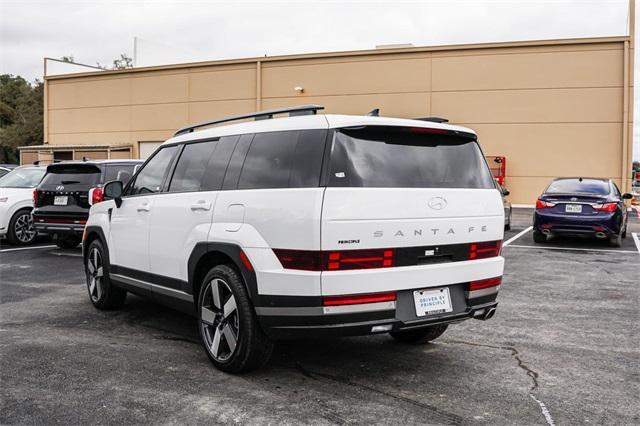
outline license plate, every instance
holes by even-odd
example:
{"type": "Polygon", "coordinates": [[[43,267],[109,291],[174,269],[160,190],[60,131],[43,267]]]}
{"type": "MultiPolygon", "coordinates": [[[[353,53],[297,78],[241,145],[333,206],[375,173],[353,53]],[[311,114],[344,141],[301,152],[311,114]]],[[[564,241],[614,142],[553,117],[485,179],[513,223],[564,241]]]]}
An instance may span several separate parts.
{"type": "Polygon", "coordinates": [[[67,205],[68,203],[68,196],[55,196],[54,199],[54,205],[67,205]]]}
{"type": "Polygon", "coordinates": [[[582,205],[578,204],[567,204],[565,207],[565,212],[574,213],[581,213],[582,211],[582,205]]]}
{"type": "Polygon", "coordinates": [[[416,311],[416,315],[420,317],[425,315],[452,312],[453,310],[450,297],[449,288],[445,287],[443,288],[418,290],[414,291],[414,299],[416,311]]]}

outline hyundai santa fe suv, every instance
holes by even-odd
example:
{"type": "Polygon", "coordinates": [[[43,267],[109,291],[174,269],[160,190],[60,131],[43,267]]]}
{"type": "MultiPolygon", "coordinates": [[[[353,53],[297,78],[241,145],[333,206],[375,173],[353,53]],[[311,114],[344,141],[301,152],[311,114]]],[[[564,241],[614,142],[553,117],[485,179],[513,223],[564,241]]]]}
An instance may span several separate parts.
{"type": "Polygon", "coordinates": [[[321,106],[306,106],[233,117],[181,129],[155,152],[126,186],[116,181],[104,185],[105,200],[91,207],[83,245],[89,300],[100,310],[121,307],[128,292],[144,295],[197,316],[201,341],[210,360],[222,371],[239,372],[258,368],[268,360],[275,340],[285,338],[386,333],[403,342],[427,342],[440,336],[450,324],[471,318],[488,319],[494,315],[505,262],[501,255],[504,224],[503,202],[472,130],[433,122],[366,116],[316,115],[321,106]],[[241,118],[257,120],[195,131],[200,128],[241,118]],[[279,113],[289,113],[289,118],[272,118],[279,113]]]}
{"type": "Polygon", "coordinates": [[[133,174],[136,167],[142,164],[142,160],[96,160],[98,161],[66,162],[58,163],[47,166],[46,174],[38,186],[33,192],[33,200],[34,204],[33,217],[34,228],[40,233],[48,234],[54,237],[56,244],[62,248],[74,248],[81,242],[81,236],[89,214],[89,208],[93,204],[103,200],[102,186],[107,181],[118,180],[126,184],[133,174]]]}

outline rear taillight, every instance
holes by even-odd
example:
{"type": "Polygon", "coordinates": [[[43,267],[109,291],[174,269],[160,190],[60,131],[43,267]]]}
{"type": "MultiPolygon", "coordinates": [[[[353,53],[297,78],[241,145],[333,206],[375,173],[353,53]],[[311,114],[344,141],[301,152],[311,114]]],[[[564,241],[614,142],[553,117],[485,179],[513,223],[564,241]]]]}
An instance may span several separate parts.
{"type": "Polygon", "coordinates": [[[104,201],[104,193],[102,188],[98,187],[92,189],[91,194],[91,201],[92,205],[94,205],[103,201],[104,201]]]}
{"type": "Polygon", "coordinates": [[[360,304],[384,302],[396,301],[396,292],[386,292],[385,293],[363,294],[358,295],[336,296],[327,296],[323,297],[323,306],[332,306],[347,305],[360,304]]]}
{"type": "Polygon", "coordinates": [[[33,194],[33,204],[35,208],[37,206],[38,196],[38,190],[36,189],[34,189],[33,194]]]}
{"type": "Polygon", "coordinates": [[[410,130],[411,132],[418,133],[439,134],[445,134],[449,132],[448,130],[444,129],[429,128],[415,127],[411,127],[410,130]]]}
{"type": "Polygon", "coordinates": [[[552,203],[538,199],[536,202],[536,209],[541,209],[554,207],[557,204],[553,203],[552,203]]]}
{"type": "Polygon", "coordinates": [[[592,208],[599,211],[612,212],[614,212],[617,208],[617,203],[605,203],[601,204],[592,204],[592,208]]]}
{"type": "Polygon", "coordinates": [[[469,283],[469,286],[468,290],[471,291],[483,289],[497,286],[501,285],[502,277],[497,277],[486,279],[473,281],[469,283]]]}
{"type": "Polygon", "coordinates": [[[394,267],[395,263],[395,249],[374,249],[331,251],[313,251],[301,250],[273,249],[274,253],[284,268],[289,269],[293,269],[315,271],[331,271],[365,269],[394,267]]]}
{"type": "Polygon", "coordinates": [[[394,266],[394,249],[366,249],[362,250],[330,251],[323,254],[323,270],[346,270],[361,269],[384,268],[394,266]]]}
{"type": "Polygon", "coordinates": [[[499,256],[502,244],[502,240],[495,241],[490,241],[474,243],[470,244],[469,249],[469,254],[468,259],[470,260],[481,259],[499,256]]]}

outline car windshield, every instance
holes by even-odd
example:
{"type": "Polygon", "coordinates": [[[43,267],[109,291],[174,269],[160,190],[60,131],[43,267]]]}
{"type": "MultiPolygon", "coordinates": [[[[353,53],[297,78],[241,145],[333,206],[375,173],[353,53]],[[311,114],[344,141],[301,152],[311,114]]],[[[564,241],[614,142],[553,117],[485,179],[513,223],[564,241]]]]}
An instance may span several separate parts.
{"type": "Polygon", "coordinates": [[[596,179],[562,179],[552,182],[546,191],[546,193],[553,194],[564,194],[579,193],[603,195],[610,194],[608,182],[596,179]]]}
{"type": "Polygon", "coordinates": [[[34,167],[32,168],[18,168],[0,178],[0,188],[32,188],[38,185],[47,170],[43,167],[38,168],[34,167]]]}

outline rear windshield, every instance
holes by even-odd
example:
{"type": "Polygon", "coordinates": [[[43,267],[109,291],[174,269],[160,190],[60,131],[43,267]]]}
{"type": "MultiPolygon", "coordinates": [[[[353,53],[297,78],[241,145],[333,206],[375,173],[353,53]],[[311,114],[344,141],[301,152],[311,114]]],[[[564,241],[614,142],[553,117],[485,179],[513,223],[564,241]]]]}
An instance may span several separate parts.
{"type": "Polygon", "coordinates": [[[46,175],[42,181],[42,185],[65,185],[80,184],[92,186],[98,184],[100,181],[101,171],[97,166],[91,165],[65,165],[63,166],[48,167],[46,175]]]}
{"type": "Polygon", "coordinates": [[[418,128],[378,126],[368,126],[355,129],[342,129],[336,132],[331,155],[331,169],[329,179],[329,186],[340,187],[391,187],[414,188],[495,188],[491,174],[478,145],[474,140],[454,135],[427,133],[418,128]]]}
{"type": "Polygon", "coordinates": [[[610,191],[608,182],[594,179],[563,179],[552,182],[545,192],[553,194],[570,193],[584,193],[602,195],[608,195],[610,191]]]}
{"type": "Polygon", "coordinates": [[[31,188],[37,186],[41,180],[45,172],[44,166],[39,168],[18,168],[0,178],[0,187],[9,188],[31,188]]]}

